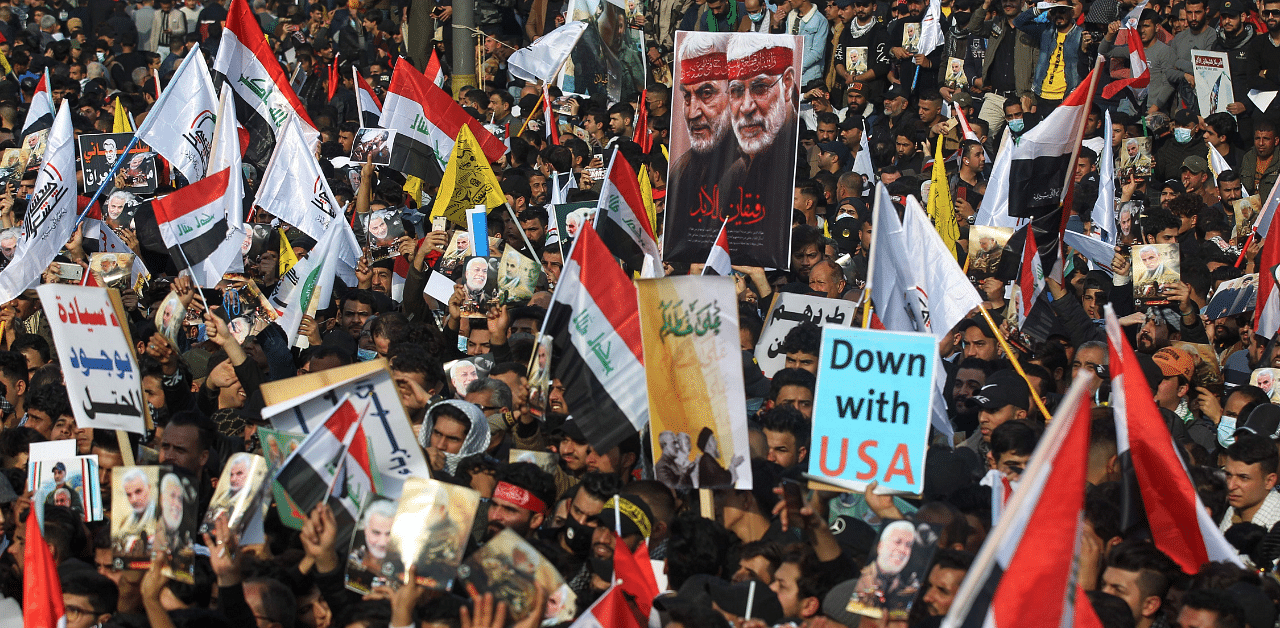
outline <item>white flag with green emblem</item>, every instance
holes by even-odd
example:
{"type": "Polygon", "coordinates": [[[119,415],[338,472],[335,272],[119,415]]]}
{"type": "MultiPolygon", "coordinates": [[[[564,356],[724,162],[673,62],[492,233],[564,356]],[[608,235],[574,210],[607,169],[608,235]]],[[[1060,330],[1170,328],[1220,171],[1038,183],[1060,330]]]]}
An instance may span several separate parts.
{"type": "MultiPolygon", "coordinates": [[[[314,248],[302,259],[280,278],[276,291],[271,298],[272,304],[281,315],[277,322],[287,335],[291,346],[299,345],[298,331],[304,315],[313,315],[317,309],[323,309],[331,299],[334,276],[342,263],[335,254],[343,248],[346,238],[354,238],[349,225],[344,220],[333,220],[314,248]]],[[[304,339],[302,346],[307,346],[304,339]]]]}

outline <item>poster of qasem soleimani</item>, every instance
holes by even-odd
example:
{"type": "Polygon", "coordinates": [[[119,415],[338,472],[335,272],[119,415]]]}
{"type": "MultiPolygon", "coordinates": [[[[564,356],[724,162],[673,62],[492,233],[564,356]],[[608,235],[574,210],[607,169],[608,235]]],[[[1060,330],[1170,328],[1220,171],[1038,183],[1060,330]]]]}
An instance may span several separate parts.
{"type": "Polygon", "coordinates": [[[802,40],[800,36],[750,33],[678,32],[676,36],[676,66],[671,133],[671,157],[666,208],[664,259],[692,263],[704,262],[725,220],[731,258],[735,264],[781,268],[789,267],[791,216],[797,145],[802,40]]]}

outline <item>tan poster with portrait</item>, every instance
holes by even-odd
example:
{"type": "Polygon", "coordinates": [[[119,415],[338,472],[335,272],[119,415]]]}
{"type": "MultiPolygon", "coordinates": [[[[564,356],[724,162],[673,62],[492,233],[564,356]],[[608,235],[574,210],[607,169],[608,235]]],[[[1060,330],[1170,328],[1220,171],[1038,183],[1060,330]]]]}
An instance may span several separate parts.
{"type": "Polygon", "coordinates": [[[968,275],[975,280],[980,280],[994,275],[1000,263],[1005,246],[1014,232],[1014,228],[974,225],[969,228],[968,249],[968,275]]]}
{"type": "Polygon", "coordinates": [[[1164,289],[1180,282],[1180,257],[1178,244],[1145,244],[1131,246],[1131,257],[1134,298],[1151,305],[1169,303],[1164,289]]]}

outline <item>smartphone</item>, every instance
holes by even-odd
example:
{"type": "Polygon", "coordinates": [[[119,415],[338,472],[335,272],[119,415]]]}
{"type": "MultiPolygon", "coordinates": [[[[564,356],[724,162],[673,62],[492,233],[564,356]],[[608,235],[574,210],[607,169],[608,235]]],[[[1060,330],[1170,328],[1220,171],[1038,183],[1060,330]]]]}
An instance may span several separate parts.
{"type": "Polygon", "coordinates": [[[55,262],[58,268],[58,279],[71,283],[79,283],[83,278],[84,268],[78,264],[70,263],[55,262]]]}
{"type": "Polygon", "coordinates": [[[432,231],[447,231],[447,218],[443,216],[439,216],[432,219],[432,231]]]}
{"type": "Polygon", "coordinates": [[[788,515],[790,517],[798,518],[803,505],[804,496],[803,498],[804,487],[797,481],[789,479],[784,479],[781,484],[783,491],[783,496],[788,515]]]}
{"type": "Polygon", "coordinates": [[[558,114],[563,115],[573,115],[572,103],[572,99],[567,97],[561,97],[553,100],[552,103],[553,110],[558,114]]]}

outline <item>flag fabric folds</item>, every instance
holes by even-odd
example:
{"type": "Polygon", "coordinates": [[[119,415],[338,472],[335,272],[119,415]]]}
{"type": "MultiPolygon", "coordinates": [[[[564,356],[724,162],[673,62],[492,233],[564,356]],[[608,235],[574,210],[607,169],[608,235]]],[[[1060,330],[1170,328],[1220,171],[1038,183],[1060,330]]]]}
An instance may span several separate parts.
{"type": "Polygon", "coordinates": [[[28,209],[23,219],[20,236],[11,263],[0,272],[0,303],[11,301],[25,290],[39,283],[43,272],[74,233],[76,225],[76,152],[68,101],[64,99],[49,135],[46,153],[35,182],[33,196],[28,203],[28,209]]]}
{"type": "Polygon", "coordinates": [[[286,122],[296,117],[307,147],[313,147],[319,142],[319,135],[276,58],[246,0],[231,0],[227,7],[228,13],[213,68],[215,85],[230,84],[237,99],[236,108],[240,123],[249,131],[250,142],[243,160],[261,172],[266,168],[277,143],[277,136],[286,122]]]}
{"type": "MultiPolygon", "coordinates": [[[[202,55],[188,55],[179,66],[168,85],[137,131],[137,137],[163,157],[191,183],[204,177],[207,173],[219,100],[202,55]]],[[[117,98],[117,123],[123,110],[117,98]]],[[[115,132],[132,131],[131,127],[124,131],[116,127],[115,132]]]]}
{"type": "Polygon", "coordinates": [[[1145,55],[1145,51],[1138,32],[1133,26],[1125,28],[1126,43],[1129,51],[1130,71],[1130,77],[1114,81],[1105,86],[1102,91],[1102,96],[1109,99],[1114,97],[1123,89],[1127,87],[1136,90],[1145,88],[1149,85],[1151,76],[1150,71],[1145,55]]]}
{"type": "Polygon", "coordinates": [[[554,377],[560,379],[565,388],[565,402],[569,407],[590,408],[590,412],[575,418],[592,447],[599,451],[607,451],[643,427],[650,420],[636,290],[589,222],[580,228],[569,256],[565,263],[541,332],[551,337],[558,356],[553,365],[554,377]]]}
{"type": "Polygon", "coordinates": [[[52,553],[43,536],[37,509],[33,507],[29,511],[25,524],[26,530],[23,554],[23,582],[22,625],[26,628],[66,628],[67,622],[60,579],[52,553]]]}
{"type": "Polygon", "coordinates": [[[511,75],[526,81],[549,83],[553,81],[588,26],[587,21],[575,20],[567,23],[538,39],[531,44],[512,53],[507,62],[511,75]]]}
{"type": "Polygon", "coordinates": [[[1070,388],[1021,477],[1020,483],[967,573],[942,624],[943,628],[1013,628],[1023,626],[1066,626],[1076,628],[1100,628],[1101,624],[1076,579],[1088,464],[1091,406],[1084,380],[1070,388]]]}
{"type": "Polygon", "coordinates": [[[346,264],[340,259],[341,252],[354,244],[354,236],[349,225],[343,220],[333,220],[318,241],[316,246],[279,279],[275,293],[271,298],[272,304],[281,315],[276,321],[285,332],[292,347],[298,343],[298,331],[304,315],[312,315],[331,301],[333,284],[335,275],[343,275],[346,264]]]}
{"type": "Polygon", "coordinates": [[[1112,130],[1110,112],[1104,110],[1103,137],[1103,145],[1102,152],[1099,157],[1099,184],[1098,195],[1092,213],[1094,224],[1102,229],[1103,241],[1114,245],[1118,239],[1116,221],[1114,166],[1114,158],[1112,146],[1112,130]]]}
{"type": "Polygon", "coordinates": [[[35,90],[25,119],[22,128],[20,136],[24,137],[33,132],[48,128],[53,124],[56,112],[53,103],[49,86],[49,76],[47,67],[35,90]]]}
{"type": "Polygon", "coordinates": [[[505,204],[506,198],[490,164],[487,160],[479,143],[472,134],[469,126],[461,126],[450,155],[447,167],[431,211],[431,217],[443,216],[458,226],[466,226],[466,211],[478,205],[483,205],[490,211],[505,204]]]}
{"type": "Polygon", "coordinates": [[[629,272],[639,273],[644,277],[657,277],[661,256],[653,230],[644,207],[637,176],[625,158],[621,158],[620,153],[614,152],[599,198],[595,222],[596,231],[615,256],[621,259],[629,272]]]}
{"type": "Polygon", "coordinates": [[[727,220],[722,227],[710,252],[703,270],[703,275],[714,275],[727,276],[731,274],[732,269],[727,237],[727,220]]]}
{"type": "Polygon", "coordinates": [[[1223,560],[1243,567],[1236,552],[1223,536],[1216,522],[1211,520],[1181,459],[1175,449],[1176,445],[1152,397],[1151,390],[1133,349],[1124,337],[1113,308],[1108,304],[1105,309],[1105,322],[1109,345],[1113,413],[1116,421],[1117,453],[1122,469],[1132,469],[1155,546],[1175,561],[1186,573],[1196,573],[1205,562],[1223,560]]]}
{"type": "Polygon", "coordinates": [[[199,285],[209,287],[216,286],[225,269],[207,263],[227,237],[230,228],[227,220],[228,210],[239,211],[239,199],[228,197],[228,183],[232,173],[227,168],[151,202],[161,234],[173,260],[179,270],[191,268],[199,285]]]}
{"type": "Polygon", "coordinates": [[[1018,283],[1018,297],[1016,305],[1016,312],[1019,328],[1023,326],[1045,286],[1045,276],[1042,263],[1037,248],[1033,229],[1027,228],[1024,244],[1018,283]]]}
{"type": "Polygon", "coordinates": [[[928,215],[944,245],[949,250],[952,261],[958,259],[956,244],[960,235],[943,156],[943,141],[937,141],[927,204],[928,215]]]}
{"type": "Polygon", "coordinates": [[[382,127],[397,130],[397,149],[404,142],[406,161],[401,171],[434,184],[440,180],[461,127],[467,126],[480,144],[488,164],[498,161],[507,149],[503,143],[484,128],[481,122],[465,112],[446,92],[402,59],[396,66],[383,106],[380,120],[382,127]]]}
{"type": "Polygon", "coordinates": [[[375,91],[359,73],[357,69],[353,66],[352,70],[356,96],[357,107],[360,112],[362,126],[369,127],[379,127],[382,104],[375,91]]]}
{"type": "Polygon", "coordinates": [[[1057,208],[1070,189],[1067,185],[1072,171],[1072,157],[1079,148],[1080,130],[1085,122],[1092,102],[1091,88],[1095,82],[1091,75],[1085,79],[1049,116],[1019,138],[1009,147],[1010,155],[1008,199],[1008,215],[1019,218],[1042,216],[1057,208]]]}
{"type": "Polygon", "coordinates": [[[443,89],[445,78],[439,58],[435,49],[433,47],[430,58],[423,75],[433,84],[443,89]]]}

